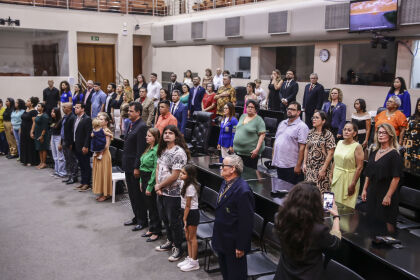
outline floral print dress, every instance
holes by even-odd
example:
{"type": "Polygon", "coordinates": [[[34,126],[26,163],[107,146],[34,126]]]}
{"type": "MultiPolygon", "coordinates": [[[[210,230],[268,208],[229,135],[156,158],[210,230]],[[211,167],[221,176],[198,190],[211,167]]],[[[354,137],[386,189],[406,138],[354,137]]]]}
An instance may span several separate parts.
{"type": "Polygon", "coordinates": [[[330,191],[331,184],[330,180],[331,164],[329,165],[327,169],[325,178],[322,180],[318,180],[318,175],[320,170],[324,164],[327,157],[327,151],[335,148],[335,140],[333,134],[328,130],[320,134],[315,132],[315,129],[311,129],[308,135],[307,142],[308,152],[306,164],[306,168],[305,181],[316,183],[321,193],[330,191]]]}

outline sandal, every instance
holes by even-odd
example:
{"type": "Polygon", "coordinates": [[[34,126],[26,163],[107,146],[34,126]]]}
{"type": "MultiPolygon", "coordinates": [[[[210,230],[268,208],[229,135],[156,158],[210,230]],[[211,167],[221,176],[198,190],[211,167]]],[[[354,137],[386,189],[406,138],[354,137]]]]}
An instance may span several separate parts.
{"type": "Polygon", "coordinates": [[[147,232],[143,234],[142,233],[141,237],[149,237],[153,235],[153,233],[151,232],[147,232]]]}
{"type": "Polygon", "coordinates": [[[103,196],[101,197],[96,201],[100,202],[103,202],[109,199],[110,197],[103,196]]]}

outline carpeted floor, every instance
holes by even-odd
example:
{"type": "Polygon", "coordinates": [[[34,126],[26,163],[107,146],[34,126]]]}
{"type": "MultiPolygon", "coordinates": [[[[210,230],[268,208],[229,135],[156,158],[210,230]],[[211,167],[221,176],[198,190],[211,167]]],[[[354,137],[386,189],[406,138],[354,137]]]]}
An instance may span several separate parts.
{"type": "Polygon", "coordinates": [[[133,217],[130,205],[125,196],[114,204],[109,201],[101,203],[95,202],[95,197],[91,192],[81,193],[72,189],[78,184],[68,186],[50,176],[52,169],[38,170],[34,167],[24,167],[15,160],[8,160],[4,157],[0,157],[0,280],[20,280],[113,279],[172,279],[221,279],[220,273],[208,274],[201,269],[193,272],[182,272],[176,267],[176,263],[170,263],[167,259],[169,253],[165,252],[161,253],[154,251],[154,247],[164,241],[148,243],[140,236],[144,231],[133,233],[130,227],[124,227],[123,222],[133,217]]]}

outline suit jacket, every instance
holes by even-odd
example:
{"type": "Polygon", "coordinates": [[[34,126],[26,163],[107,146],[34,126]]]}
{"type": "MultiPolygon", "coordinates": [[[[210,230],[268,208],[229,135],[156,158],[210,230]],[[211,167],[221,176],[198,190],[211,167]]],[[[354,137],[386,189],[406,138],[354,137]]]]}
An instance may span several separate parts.
{"type": "Polygon", "coordinates": [[[72,111],[67,118],[64,124],[64,139],[62,139],[62,145],[69,147],[69,146],[74,144],[74,140],[73,129],[76,116],[72,111]]]}
{"type": "MultiPolygon", "coordinates": [[[[188,109],[186,105],[179,101],[179,103],[177,108],[174,112],[173,115],[177,120],[177,125],[182,134],[185,134],[185,130],[188,116],[188,109]]],[[[170,111],[171,112],[172,112],[172,108],[174,105],[173,101],[171,104],[170,111]]]]}
{"type": "Polygon", "coordinates": [[[195,88],[191,87],[190,92],[188,99],[188,109],[190,112],[191,117],[194,111],[200,111],[202,110],[201,106],[202,100],[204,96],[205,92],[205,90],[203,87],[199,86],[198,87],[197,92],[194,101],[194,105],[192,104],[192,100],[194,93],[194,89],[195,88]]]}
{"type": "Polygon", "coordinates": [[[141,118],[136,121],[132,123],[132,127],[127,129],[127,133],[126,133],[125,137],[122,161],[122,169],[126,172],[132,172],[140,167],[140,158],[144,151],[146,147],[146,136],[148,128],[145,122],[141,118]]]}
{"type": "MultiPolygon", "coordinates": [[[[75,128],[75,143],[74,147],[76,152],[82,152],[82,148],[85,147],[89,149],[90,149],[91,136],[92,130],[92,121],[90,117],[85,113],[82,117],[76,129],[73,125],[73,133],[75,128]]],[[[74,125],[75,124],[77,120],[77,116],[74,121],[74,125]]]]}
{"type": "Polygon", "coordinates": [[[317,83],[316,83],[314,88],[311,90],[309,90],[311,84],[310,83],[305,86],[304,93],[302,108],[305,109],[305,121],[308,126],[308,127],[312,128],[312,121],[311,119],[313,115],[315,110],[321,110],[323,104],[324,88],[321,84],[317,83]]]}
{"type": "Polygon", "coordinates": [[[180,95],[182,95],[182,84],[176,81],[174,85],[174,87],[172,87],[172,83],[171,81],[168,85],[168,91],[171,96],[172,92],[172,91],[176,89],[180,91],[180,95]]]}
{"type": "Polygon", "coordinates": [[[111,112],[111,108],[115,107],[114,106],[115,99],[117,95],[118,94],[114,92],[111,97],[111,98],[108,103],[108,105],[105,109],[106,114],[107,113],[111,120],[112,120],[111,112]]]}
{"type": "Polygon", "coordinates": [[[154,107],[154,101],[146,97],[142,103],[142,118],[148,127],[151,127],[153,123],[154,117],[154,112],[155,108],[154,107]]]}
{"type": "MultiPolygon", "coordinates": [[[[346,105],[340,102],[338,102],[336,106],[334,108],[332,113],[331,126],[333,128],[338,129],[338,134],[342,135],[343,133],[343,129],[345,125],[346,121],[346,105]]],[[[327,102],[323,105],[322,109],[324,112],[328,114],[328,110],[329,112],[331,106],[331,102],[327,102]]],[[[336,135],[333,136],[336,137],[336,135]]]]}
{"type": "MultiPolygon", "coordinates": [[[[89,95],[86,99],[85,104],[85,111],[86,115],[91,116],[91,100],[92,96],[95,91],[92,89],[89,95]]],[[[84,97],[86,97],[87,91],[87,89],[86,89],[83,94],[84,94],[84,97]]]]}
{"type": "MultiPolygon", "coordinates": [[[[286,89],[287,81],[284,81],[280,89],[280,96],[281,100],[283,98],[287,99],[288,104],[289,103],[293,101],[296,101],[296,96],[298,92],[299,88],[297,81],[291,80],[288,87],[286,89]]],[[[284,104],[283,106],[282,104],[282,109],[285,110],[284,104]]]]}
{"type": "MultiPolygon", "coordinates": [[[[253,224],[253,218],[255,205],[253,193],[246,181],[239,177],[236,180],[226,193],[219,199],[215,212],[215,219],[212,240],[212,246],[217,252],[226,253],[234,253],[236,249],[247,252],[250,250],[253,224]]],[[[224,191],[226,182],[224,181],[220,189],[219,196],[224,191]]]]}

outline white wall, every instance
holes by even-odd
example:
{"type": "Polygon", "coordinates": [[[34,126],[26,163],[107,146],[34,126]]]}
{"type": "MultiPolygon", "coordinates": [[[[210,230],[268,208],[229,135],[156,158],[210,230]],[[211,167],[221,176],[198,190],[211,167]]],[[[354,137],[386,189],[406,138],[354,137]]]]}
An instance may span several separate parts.
{"type": "MultiPolygon", "coordinates": [[[[87,11],[59,9],[42,7],[23,6],[10,4],[1,4],[1,11],[3,15],[13,15],[13,18],[20,19],[20,27],[0,27],[0,34],[6,30],[11,30],[15,31],[18,29],[64,31],[68,33],[68,40],[66,48],[68,55],[68,74],[63,77],[10,77],[0,76],[0,86],[2,90],[0,93],[0,99],[12,95],[19,97],[27,98],[33,95],[41,97],[43,88],[45,88],[48,79],[52,78],[58,83],[62,80],[66,80],[70,77],[77,79],[78,70],[77,57],[77,42],[96,43],[108,43],[110,39],[115,44],[116,54],[116,65],[117,69],[123,76],[131,79],[133,76],[133,36],[136,35],[148,36],[150,39],[151,31],[151,23],[161,20],[161,17],[157,17],[138,15],[131,15],[116,13],[106,13],[87,11]],[[127,36],[122,34],[123,27],[123,23],[127,23],[127,36]],[[100,41],[89,41],[92,35],[100,37],[100,41]],[[136,31],[134,28],[136,24],[140,24],[140,29],[136,31]]],[[[145,59],[146,63],[142,68],[147,72],[151,73],[151,59],[145,59]]],[[[148,57],[151,57],[150,52],[150,48],[146,48],[148,57]]]]}

